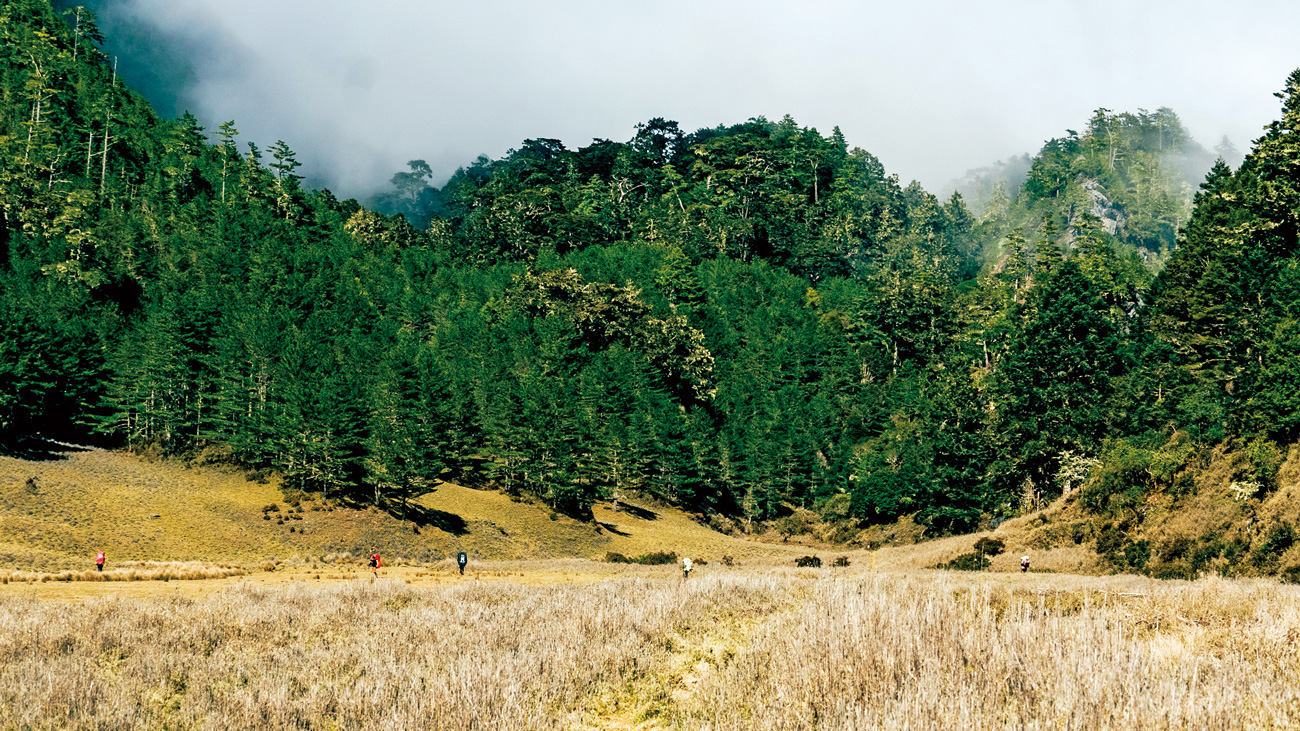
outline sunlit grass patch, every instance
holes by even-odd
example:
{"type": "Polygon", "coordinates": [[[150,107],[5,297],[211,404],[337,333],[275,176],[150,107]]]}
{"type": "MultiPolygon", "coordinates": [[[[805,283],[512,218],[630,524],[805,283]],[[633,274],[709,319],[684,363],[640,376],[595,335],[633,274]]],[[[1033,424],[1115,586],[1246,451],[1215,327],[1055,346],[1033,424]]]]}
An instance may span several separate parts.
{"type": "Polygon", "coordinates": [[[898,728],[1290,728],[1300,723],[1300,691],[1291,680],[1300,667],[1300,590],[1263,581],[1168,582],[1133,576],[1097,577],[1003,573],[874,571],[860,566],[818,569],[725,567],[684,581],[672,567],[557,560],[480,564],[478,578],[451,576],[439,566],[395,568],[393,577],[332,582],[293,562],[266,576],[256,572],[207,596],[102,597],[75,604],[0,597],[0,727],[340,728],[691,729],[898,728]],[[420,585],[433,577],[452,583],[420,585]]]}
{"type": "Polygon", "coordinates": [[[67,570],[56,572],[0,571],[0,583],[69,582],[94,582],[200,580],[221,579],[243,576],[247,573],[243,567],[230,564],[212,564],[204,562],[191,561],[187,562],[125,562],[119,567],[103,571],[91,570],[67,570]]]}

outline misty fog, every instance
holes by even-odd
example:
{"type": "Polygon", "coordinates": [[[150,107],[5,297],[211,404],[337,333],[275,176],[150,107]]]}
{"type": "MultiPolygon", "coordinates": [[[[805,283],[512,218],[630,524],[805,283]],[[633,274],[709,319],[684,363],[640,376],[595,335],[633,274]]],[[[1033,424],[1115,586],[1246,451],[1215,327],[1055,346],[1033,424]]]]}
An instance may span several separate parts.
{"type": "Polygon", "coordinates": [[[167,115],[190,109],[209,130],[232,118],[246,139],[264,146],[283,138],[297,151],[309,184],[329,186],[342,196],[367,197],[413,157],[429,161],[437,184],[482,153],[496,158],[526,138],[555,137],[576,148],[596,138],[630,139],[638,122],[666,116],[687,129],[786,114],[827,134],[838,124],[850,142],[876,154],[890,171],[938,192],[969,170],[1036,151],[1045,139],[1082,127],[1098,106],[1121,112],[1170,106],[1202,145],[1212,147],[1225,135],[1242,151],[1278,113],[1274,93],[1300,61],[1294,41],[1300,28],[1300,5],[1286,2],[1118,2],[856,3],[845,0],[622,3],[570,0],[542,3],[513,0],[461,3],[420,0],[106,0],[93,3],[124,75],[167,115]]]}

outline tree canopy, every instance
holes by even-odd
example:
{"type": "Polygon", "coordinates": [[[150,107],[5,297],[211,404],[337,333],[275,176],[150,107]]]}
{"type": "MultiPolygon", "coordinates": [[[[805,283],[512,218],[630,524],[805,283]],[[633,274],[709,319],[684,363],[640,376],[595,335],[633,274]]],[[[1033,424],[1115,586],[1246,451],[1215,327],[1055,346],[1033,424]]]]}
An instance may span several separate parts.
{"type": "Polygon", "coordinates": [[[93,440],[172,455],[213,453],[252,469],[277,469],[294,488],[399,507],[446,479],[533,495],[562,511],[585,516],[593,503],[635,489],[700,512],[762,520],[845,496],[854,520],[872,522],[910,515],[939,531],[960,531],[1020,510],[1026,488],[1043,497],[1066,490],[1077,466],[1124,443],[1162,443],[1178,432],[1209,445],[1230,438],[1282,443],[1300,438],[1297,232],[1300,220],[1300,70],[1285,82],[1282,112],[1235,170],[1197,145],[1172,111],[1096,112],[1083,131],[1050,140],[1026,165],[1022,180],[988,183],[974,211],[959,192],[943,198],[898,178],[841,134],[761,118],[689,132],[660,117],[637,125],[626,142],[599,139],[576,150],[555,139],[527,139],[500,159],[478,158],[436,188],[427,163],[413,159],[371,208],[304,186],[290,142],[276,141],[265,154],[227,121],[212,136],[192,114],[165,120],[118,80],[100,53],[92,14],[64,20],[44,0],[7,0],[0,18],[0,357],[0,449],[19,450],[33,438],[93,440]]]}

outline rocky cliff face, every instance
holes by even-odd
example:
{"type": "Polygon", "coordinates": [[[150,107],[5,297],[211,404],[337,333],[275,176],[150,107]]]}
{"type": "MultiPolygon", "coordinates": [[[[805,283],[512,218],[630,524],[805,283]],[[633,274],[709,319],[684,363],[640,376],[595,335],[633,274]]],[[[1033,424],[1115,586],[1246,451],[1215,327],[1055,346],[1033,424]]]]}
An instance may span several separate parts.
{"type": "Polygon", "coordinates": [[[1111,202],[1099,180],[1081,175],[1078,179],[1079,184],[1091,201],[1091,208],[1089,212],[1100,220],[1103,228],[1108,234],[1122,238],[1125,221],[1124,210],[1111,202]]]}

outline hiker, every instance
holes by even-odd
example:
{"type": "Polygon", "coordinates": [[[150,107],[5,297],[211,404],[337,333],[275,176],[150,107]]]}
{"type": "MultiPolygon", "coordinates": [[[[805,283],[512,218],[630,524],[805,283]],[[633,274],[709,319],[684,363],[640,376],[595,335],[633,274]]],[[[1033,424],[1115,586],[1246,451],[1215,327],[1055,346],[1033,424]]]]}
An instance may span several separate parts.
{"type": "Polygon", "coordinates": [[[682,562],[683,564],[683,578],[686,579],[689,577],[689,574],[693,567],[692,562],[690,558],[683,558],[682,562]]]}
{"type": "Polygon", "coordinates": [[[463,576],[464,572],[467,562],[467,554],[464,552],[459,552],[457,559],[460,575],[463,576]]]}
{"type": "Polygon", "coordinates": [[[369,565],[372,575],[372,580],[378,577],[378,571],[382,566],[382,561],[380,555],[376,553],[370,557],[369,565]]]}
{"type": "Polygon", "coordinates": [[[1022,572],[1027,572],[1029,567],[1030,559],[1027,555],[1021,558],[1020,564],[1022,572]]]}
{"type": "Polygon", "coordinates": [[[102,572],[104,567],[105,559],[105,551],[99,551],[95,558],[95,562],[97,569],[97,571],[102,572]]]}

